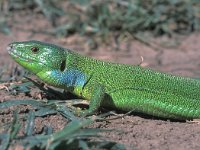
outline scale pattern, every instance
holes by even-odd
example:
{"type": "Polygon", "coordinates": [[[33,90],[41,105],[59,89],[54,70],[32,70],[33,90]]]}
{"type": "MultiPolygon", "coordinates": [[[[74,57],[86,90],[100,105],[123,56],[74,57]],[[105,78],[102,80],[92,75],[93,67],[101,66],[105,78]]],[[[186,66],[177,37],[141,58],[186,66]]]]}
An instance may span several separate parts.
{"type": "Polygon", "coordinates": [[[37,41],[29,41],[25,42],[19,42],[11,43],[8,48],[8,51],[15,61],[21,65],[34,73],[45,82],[51,85],[68,90],[69,91],[90,101],[94,96],[97,85],[101,85],[105,90],[106,95],[102,101],[101,106],[128,111],[132,110],[152,115],[166,118],[183,119],[187,119],[200,118],[200,81],[188,78],[181,77],[155,71],[138,66],[134,66],[122,64],[117,64],[98,60],[84,56],[67,49],[54,45],[37,41]],[[37,48],[39,51],[33,51],[33,48],[37,48]]]}

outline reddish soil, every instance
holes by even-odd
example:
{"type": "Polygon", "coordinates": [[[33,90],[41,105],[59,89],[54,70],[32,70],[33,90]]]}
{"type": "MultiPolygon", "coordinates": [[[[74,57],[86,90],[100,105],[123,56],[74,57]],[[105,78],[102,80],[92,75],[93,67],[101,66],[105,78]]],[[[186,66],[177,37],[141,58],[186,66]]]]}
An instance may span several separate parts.
{"type": "MultiPolygon", "coordinates": [[[[14,19],[17,20],[17,17],[23,18],[27,18],[26,21],[14,23],[11,18],[10,23],[9,21],[12,32],[11,36],[0,33],[0,67],[9,67],[5,73],[4,79],[11,72],[15,66],[18,66],[9,56],[6,50],[7,44],[13,41],[19,41],[35,39],[61,45],[61,46],[75,50],[81,53],[96,58],[116,62],[131,64],[141,64],[141,56],[143,56],[144,60],[142,64],[143,66],[178,75],[192,77],[200,77],[200,34],[196,33],[186,36],[175,36],[171,39],[165,37],[153,38],[150,42],[154,44],[150,47],[136,40],[129,38],[122,40],[117,47],[112,37],[109,38],[108,44],[97,42],[97,50],[90,50],[91,47],[88,43],[88,38],[75,35],[64,38],[56,37],[46,34],[39,33],[35,34],[32,34],[31,29],[37,30],[38,29],[43,30],[50,26],[47,20],[40,16],[30,16],[23,14],[17,14],[14,19]]],[[[198,123],[183,122],[164,120],[151,117],[146,117],[139,115],[129,115],[122,118],[109,121],[96,122],[92,127],[111,129],[116,129],[124,132],[112,132],[105,135],[111,140],[117,141],[124,144],[129,148],[134,147],[140,150],[168,150],[166,149],[175,150],[185,150],[189,149],[198,150],[200,149],[200,127],[198,123]]],[[[37,118],[36,123],[35,132],[39,133],[44,125],[51,125],[55,131],[62,129],[67,122],[67,120],[58,115],[42,118],[37,118]]],[[[37,89],[32,89],[32,95],[26,95],[23,93],[16,95],[12,95],[3,88],[0,87],[0,100],[2,101],[20,99],[32,99],[37,97],[37,89]]],[[[5,112],[0,114],[0,123],[12,121],[12,112],[15,108],[14,107],[3,111],[5,112]]],[[[21,106],[17,108],[21,113],[25,113],[27,109],[32,109],[27,106],[21,106]]]]}

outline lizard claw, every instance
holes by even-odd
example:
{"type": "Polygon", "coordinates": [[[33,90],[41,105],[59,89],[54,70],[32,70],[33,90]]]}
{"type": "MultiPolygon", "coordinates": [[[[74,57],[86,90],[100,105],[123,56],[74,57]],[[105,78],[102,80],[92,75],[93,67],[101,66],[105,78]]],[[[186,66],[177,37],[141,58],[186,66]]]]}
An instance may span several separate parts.
{"type": "Polygon", "coordinates": [[[85,117],[93,115],[94,113],[88,110],[81,110],[80,108],[76,108],[73,112],[74,112],[74,114],[80,117],[85,117]]]}

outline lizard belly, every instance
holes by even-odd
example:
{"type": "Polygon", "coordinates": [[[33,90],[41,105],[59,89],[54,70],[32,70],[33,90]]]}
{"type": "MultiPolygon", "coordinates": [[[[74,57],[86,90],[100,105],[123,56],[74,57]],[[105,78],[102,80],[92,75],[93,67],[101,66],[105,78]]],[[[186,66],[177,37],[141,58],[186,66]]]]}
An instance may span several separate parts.
{"type": "Polygon", "coordinates": [[[164,92],[162,93],[153,93],[147,90],[140,90],[127,89],[123,90],[119,90],[112,92],[109,93],[109,97],[110,96],[112,100],[107,101],[105,100],[103,104],[104,105],[111,106],[117,109],[123,110],[125,111],[129,111],[134,110],[132,111],[144,113],[155,116],[167,118],[181,119],[185,119],[200,118],[200,100],[191,99],[178,95],[176,95],[164,92]],[[107,104],[105,103],[109,103],[109,105],[107,104]]]}

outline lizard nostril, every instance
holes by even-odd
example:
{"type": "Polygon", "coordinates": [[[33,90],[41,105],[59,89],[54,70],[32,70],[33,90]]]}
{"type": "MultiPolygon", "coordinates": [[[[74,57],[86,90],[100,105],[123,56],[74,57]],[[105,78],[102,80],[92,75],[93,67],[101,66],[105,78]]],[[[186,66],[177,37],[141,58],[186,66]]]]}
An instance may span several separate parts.
{"type": "Polygon", "coordinates": [[[13,44],[12,43],[8,45],[7,50],[10,51],[13,49],[13,44]]]}

